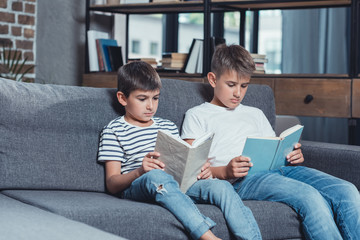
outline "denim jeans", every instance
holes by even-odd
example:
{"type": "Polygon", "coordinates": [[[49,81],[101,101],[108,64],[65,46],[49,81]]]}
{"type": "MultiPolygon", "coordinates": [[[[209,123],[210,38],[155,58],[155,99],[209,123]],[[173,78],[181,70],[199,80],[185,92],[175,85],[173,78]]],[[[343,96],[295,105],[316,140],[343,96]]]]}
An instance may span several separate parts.
{"type": "Polygon", "coordinates": [[[244,206],[240,198],[230,183],[226,181],[213,179],[205,180],[200,180],[194,183],[188,190],[186,195],[181,192],[177,183],[172,176],[160,170],[154,169],[136,179],[129,188],[123,192],[123,198],[128,199],[145,202],[156,202],[170,211],[183,225],[193,239],[198,239],[207,231],[216,225],[211,219],[202,215],[194,203],[208,203],[218,206],[222,211],[229,227],[233,234],[239,239],[261,239],[260,231],[250,209],[244,206]]]}
{"type": "Polygon", "coordinates": [[[336,240],[341,239],[360,239],[360,197],[359,192],[354,185],[346,181],[332,176],[314,169],[300,166],[296,167],[291,166],[272,171],[259,173],[245,177],[245,178],[234,183],[234,187],[242,199],[262,200],[280,202],[287,204],[295,210],[301,218],[303,231],[307,239],[321,239],[328,240],[332,239],[336,240]]]}
{"type": "Polygon", "coordinates": [[[180,191],[178,183],[174,180],[172,176],[161,170],[154,169],[141,176],[132,182],[131,186],[123,192],[123,198],[144,202],[155,202],[167,209],[179,220],[193,239],[198,239],[216,224],[210,219],[202,215],[192,200],[186,195],[180,191]]]}
{"type": "Polygon", "coordinates": [[[194,183],[188,190],[186,194],[196,203],[212,204],[220,208],[231,232],[235,235],[236,239],[253,239],[251,240],[261,239],[261,233],[254,217],[250,209],[244,205],[238,194],[234,190],[233,186],[228,182],[224,180],[212,179],[200,180],[194,183]]]}

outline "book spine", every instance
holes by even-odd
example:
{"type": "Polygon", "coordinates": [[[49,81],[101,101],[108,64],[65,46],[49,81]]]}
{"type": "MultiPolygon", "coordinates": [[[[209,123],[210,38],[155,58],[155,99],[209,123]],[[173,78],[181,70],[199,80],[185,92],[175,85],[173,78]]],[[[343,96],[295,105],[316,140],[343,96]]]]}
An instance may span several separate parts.
{"type": "Polygon", "coordinates": [[[105,71],[104,63],[103,58],[103,56],[101,44],[99,39],[96,40],[96,44],[98,59],[99,67],[99,71],[105,71]]]}

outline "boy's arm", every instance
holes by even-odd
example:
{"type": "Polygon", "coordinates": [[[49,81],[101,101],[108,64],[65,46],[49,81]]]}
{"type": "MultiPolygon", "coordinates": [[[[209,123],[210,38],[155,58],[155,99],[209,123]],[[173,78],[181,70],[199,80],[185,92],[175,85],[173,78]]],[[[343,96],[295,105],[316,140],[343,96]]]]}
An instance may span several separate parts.
{"type": "MultiPolygon", "coordinates": [[[[210,167],[212,175],[214,178],[223,179],[229,179],[243,177],[247,175],[250,167],[253,166],[253,165],[248,157],[239,156],[234,158],[225,166],[214,167],[210,167]]],[[[184,139],[184,142],[185,141],[191,145],[195,139],[184,139]]]]}
{"type": "Polygon", "coordinates": [[[249,170],[253,165],[250,161],[250,158],[242,156],[240,156],[233,158],[226,166],[212,167],[211,168],[211,169],[213,177],[220,179],[230,179],[244,177],[247,175],[249,170]]]}
{"type": "Polygon", "coordinates": [[[160,161],[156,159],[161,155],[156,152],[150,152],[144,157],[143,161],[142,166],[126,174],[121,174],[121,161],[106,161],[105,165],[106,177],[106,184],[107,188],[110,193],[115,194],[124,190],[129,187],[134,180],[139,177],[143,174],[153,169],[164,169],[165,165],[160,161]]]}

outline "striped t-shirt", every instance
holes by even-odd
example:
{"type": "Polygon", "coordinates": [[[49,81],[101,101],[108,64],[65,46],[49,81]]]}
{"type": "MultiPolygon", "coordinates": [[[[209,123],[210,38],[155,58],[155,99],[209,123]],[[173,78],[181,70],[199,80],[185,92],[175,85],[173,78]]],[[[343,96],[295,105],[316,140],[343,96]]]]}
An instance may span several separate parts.
{"type": "Polygon", "coordinates": [[[154,151],[158,130],[166,131],[178,137],[180,136],[176,125],[171,121],[157,117],[152,118],[153,124],[148,127],[140,127],[130,124],[124,120],[124,115],[115,119],[105,126],[101,134],[99,146],[98,161],[103,162],[111,160],[112,161],[120,161],[122,166],[121,169],[121,173],[124,174],[129,172],[141,166],[143,159],[147,153],[154,151]]]}

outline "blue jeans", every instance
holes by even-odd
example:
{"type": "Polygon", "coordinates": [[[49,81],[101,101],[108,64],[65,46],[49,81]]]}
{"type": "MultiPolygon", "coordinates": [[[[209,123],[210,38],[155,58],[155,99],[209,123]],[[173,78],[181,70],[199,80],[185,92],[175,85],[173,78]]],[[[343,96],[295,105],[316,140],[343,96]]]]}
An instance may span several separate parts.
{"type": "Polygon", "coordinates": [[[301,166],[295,167],[291,166],[272,171],[259,173],[245,177],[245,178],[234,183],[234,187],[243,200],[247,199],[273,201],[285,203],[295,210],[301,218],[303,231],[307,239],[322,239],[326,240],[331,239],[360,239],[360,197],[359,192],[354,185],[346,181],[332,176],[317,170],[301,166]]]}
{"type": "Polygon", "coordinates": [[[178,183],[174,180],[172,176],[161,170],[154,169],[141,176],[132,182],[131,186],[123,192],[123,198],[144,202],[155,202],[167,209],[179,220],[193,239],[199,239],[203,234],[216,225],[211,219],[202,215],[192,200],[180,191],[178,183]]]}
{"type": "Polygon", "coordinates": [[[234,190],[231,184],[226,181],[216,180],[211,179],[198,181],[189,188],[186,195],[181,192],[177,183],[172,176],[160,170],[154,169],[138,178],[132,183],[130,187],[123,192],[124,198],[138,201],[149,202],[156,202],[167,209],[181,222],[184,227],[190,234],[193,239],[198,239],[207,231],[216,225],[211,219],[202,215],[194,203],[209,203],[218,206],[222,211],[229,227],[236,237],[240,239],[261,239],[260,231],[251,212],[242,202],[240,198],[234,190]]]}
{"type": "Polygon", "coordinates": [[[261,239],[261,233],[254,217],[250,209],[244,205],[240,197],[234,190],[233,186],[228,182],[224,180],[212,179],[200,180],[196,182],[190,187],[186,193],[195,203],[211,204],[216,206],[221,209],[230,231],[235,235],[236,239],[253,239],[251,240],[261,239]]]}

